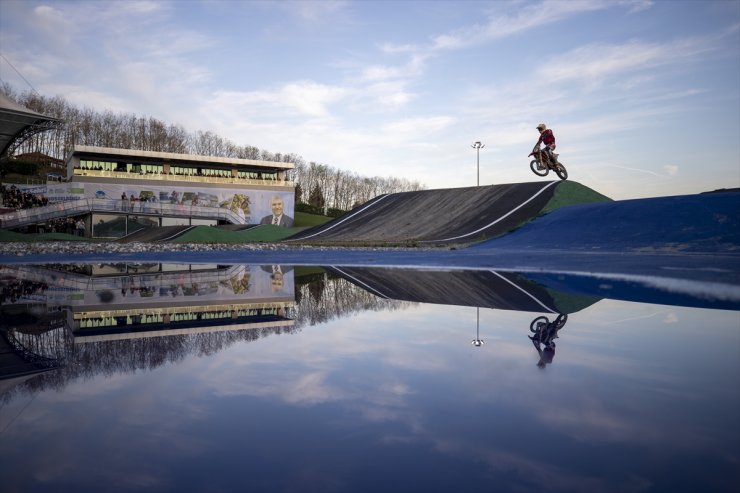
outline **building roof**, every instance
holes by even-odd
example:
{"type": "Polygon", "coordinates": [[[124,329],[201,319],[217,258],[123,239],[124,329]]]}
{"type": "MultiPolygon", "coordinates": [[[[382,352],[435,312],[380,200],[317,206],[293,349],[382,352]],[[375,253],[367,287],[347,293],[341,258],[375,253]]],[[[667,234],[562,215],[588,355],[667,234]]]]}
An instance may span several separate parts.
{"type": "Polygon", "coordinates": [[[33,134],[53,128],[60,120],[56,118],[46,116],[29,109],[17,103],[4,94],[0,92],[0,156],[4,155],[17,146],[33,134]]]}
{"type": "Polygon", "coordinates": [[[72,150],[67,159],[68,162],[74,155],[95,156],[101,158],[118,156],[131,158],[156,159],[161,161],[199,163],[216,163],[232,165],[278,169],[292,169],[296,166],[292,163],[235,158],[227,157],[205,156],[189,154],[135,150],[128,149],[91,146],[75,145],[72,150]]]}
{"type": "Polygon", "coordinates": [[[29,153],[17,154],[13,157],[17,160],[28,162],[43,164],[58,164],[60,165],[64,163],[64,161],[53,157],[48,155],[41,152],[31,152],[29,153]]]}

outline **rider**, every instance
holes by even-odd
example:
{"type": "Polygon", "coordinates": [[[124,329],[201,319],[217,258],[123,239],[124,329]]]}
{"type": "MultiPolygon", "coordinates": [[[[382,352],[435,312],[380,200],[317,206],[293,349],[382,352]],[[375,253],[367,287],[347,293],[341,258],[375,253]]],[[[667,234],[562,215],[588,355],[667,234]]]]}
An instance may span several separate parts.
{"type": "Polygon", "coordinates": [[[539,147],[541,143],[545,143],[544,154],[553,166],[557,161],[557,157],[554,153],[556,146],[555,137],[552,130],[547,128],[544,123],[540,123],[536,128],[539,131],[540,135],[539,139],[535,145],[533,151],[536,151],[539,147]]]}
{"type": "Polygon", "coordinates": [[[563,327],[568,319],[567,314],[559,314],[557,318],[552,322],[547,321],[538,323],[534,334],[528,337],[533,343],[538,353],[540,358],[537,364],[538,368],[545,368],[546,364],[551,364],[554,358],[556,345],[554,339],[558,338],[558,333],[563,327]]]}

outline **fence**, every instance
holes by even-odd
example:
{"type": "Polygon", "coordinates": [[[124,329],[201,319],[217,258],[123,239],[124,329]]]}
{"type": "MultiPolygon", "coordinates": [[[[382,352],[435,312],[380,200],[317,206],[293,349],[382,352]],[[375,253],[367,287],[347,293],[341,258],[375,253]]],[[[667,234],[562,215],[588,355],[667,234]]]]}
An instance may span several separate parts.
{"type": "Polygon", "coordinates": [[[0,215],[0,228],[9,229],[32,224],[42,223],[52,219],[96,212],[110,212],[122,214],[134,214],[160,216],[182,217],[223,220],[235,224],[248,224],[250,218],[241,216],[226,208],[151,202],[92,198],[60,202],[46,206],[24,209],[0,215]]]}

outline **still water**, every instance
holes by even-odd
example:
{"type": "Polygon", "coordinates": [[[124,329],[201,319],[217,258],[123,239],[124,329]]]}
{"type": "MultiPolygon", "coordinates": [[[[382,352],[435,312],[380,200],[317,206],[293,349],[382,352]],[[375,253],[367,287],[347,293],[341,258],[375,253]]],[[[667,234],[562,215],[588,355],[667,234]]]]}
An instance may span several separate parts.
{"type": "Polygon", "coordinates": [[[554,276],[484,271],[429,271],[238,265],[121,264],[59,265],[0,266],[0,475],[3,492],[66,491],[380,491],[393,492],[536,491],[631,492],[654,491],[739,491],[740,468],[740,307],[701,296],[668,293],[554,276]]]}

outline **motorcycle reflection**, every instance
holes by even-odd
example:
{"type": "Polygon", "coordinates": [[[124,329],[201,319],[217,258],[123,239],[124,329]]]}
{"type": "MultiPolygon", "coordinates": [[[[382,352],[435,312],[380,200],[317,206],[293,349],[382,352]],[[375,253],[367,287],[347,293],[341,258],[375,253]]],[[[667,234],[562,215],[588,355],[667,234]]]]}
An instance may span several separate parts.
{"type": "Polygon", "coordinates": [[[554,357],[556,345],[554,339],[558,338],[558,332],[565,324],[567,320],[567,314],[559,314],[556,319],[551,323],[546,316],[541,316],[534,319],[530,326],[530,330],[533,334],[529,338],[537,350],[540,357],[537,366],[544,369],[547,364],[551,364],[554,357]]]}

